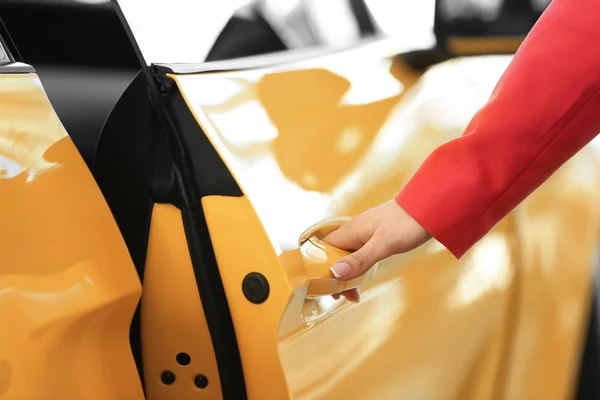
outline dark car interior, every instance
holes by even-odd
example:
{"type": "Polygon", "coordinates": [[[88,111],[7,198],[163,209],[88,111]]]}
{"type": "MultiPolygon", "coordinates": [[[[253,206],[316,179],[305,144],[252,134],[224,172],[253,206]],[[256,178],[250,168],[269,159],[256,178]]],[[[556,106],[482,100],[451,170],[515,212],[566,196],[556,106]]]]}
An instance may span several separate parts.
{"type": "Polygon", "coordinates": [[[34,66],[56,111],[86,162],[91,165],[95,147],[103,125],[113,106],[139,69],[139,63],[117,16],[110,3],[91,4],[63,1],[52,1],[5,0],[0,3],[0,15],[20,53],[23,61],[34,66]]]}

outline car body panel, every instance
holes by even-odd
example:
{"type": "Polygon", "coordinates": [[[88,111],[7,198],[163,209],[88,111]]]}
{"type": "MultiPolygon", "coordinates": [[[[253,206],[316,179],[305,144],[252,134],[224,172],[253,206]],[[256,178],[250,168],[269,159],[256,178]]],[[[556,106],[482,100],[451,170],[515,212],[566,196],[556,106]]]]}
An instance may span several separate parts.
{"type": "Polygon", "coordinates": [[[142,335],[141,340],[146,394],[149,399],[185,399],[189,398],[222,399],[217,362],[194,274],[180,210],[170,204],[156,204],[153,209],[145,270],[144,274],[141,313],[142,335]],[[195,386],[194,381],[197,375],[202,375],[208,379],[209,385],[202,389],[195,386]],[[162,374],[169,372],[174,375],[174,382],[167,384],[160,378],[162,374]],[[188,364],[180,362],[178,356],[181,352],[187,354],[190,360],[188,364]]]}
{"type": "Polygon", "coordinates": [[[0,396],[4,399],[47,399],[50,393],[53,398],[72,399],[76,398],[97,399],[117,398],[142,399],[143,393],[129,345],[129,325],[141,292],[139,280],[117,226],[92,176],[50,105],[36,74],[0,74],[0,217],[0,326],[11,328],[0,330],[0,396]]]}
{"type": "Polygon", "coordinates": [[[520,243],[521,272],[519,276],[519,305],[514,325],[514,337],[510,352],[510,362],[506,371],[507,381],[512,384],[507,387],[506,399],[557,399],[574,398],[585,336],[585,331],[591,307],[594,277],[597,273],[598,228],[600,224],[600,166],[597,148],[595,143],[584,149],[561,169],[513,212],[517,220],[520,243]]]}
{"type": "MultiPolygon", "coordinates": [[[[531,398],[531,394],[560,399],[572,393],[589,305],[592,258],[597,244],[599,163],[596,149],[588,146],[458,262],[435,241],[407,255],[393,257],[382,263],[376,278],[363,289],[363,300],[357,305],[322,297],[316,319],[307,318],[300,287],[288,294],[288,307],[279,334],[280,361],[293,399],[401,398],[531,398]],[[548,246],[557,257],[542,257],[540,251],[548,246]],[[553,234],[544,234],[539,221],[547,221],[553,234]],[[564,226],[572,226],[572,236],[563,237],[564,226]],[[583,230],[568,222],[586,220],[583,230]],[[552,195],[556,187],[564,187],[559,199],[552,195]],[[579,178],[582,167],[586,172],[585,179],[579,178]],[[579,257],[570,257],[576,247],[579,257]]],[[[455,60],[433,68],[417,81],[399,60],[388,56],[356,52],[353,56],[325,57],[261,69],[173,76],[201,125],[242,187],[270,238],[272,249],[254,245],[252,250],[278,253],[282,269],[286,270],[285,255],[297,246],[297,238],[309,225],[332,216],[355,215],[394,196],[426,156],[436,146],[460,134],[473,113],[483,104],[511,57],[489,57],[455,60]]],[[[223,251],[256,234],[213,234],[227,207],[205,207],[213,244],[225,285],[233,288],[227,293],[246,372],[259,362],[259,357],[248,350],[260,342],[274,339],[256,333],[248,308],[255,308],[234,292],[245,272],[233,262],[222,262],[223,251]]],[[[270,279],[273,272],[264,262],[249,264],[270,279]]],[[[254,379],[250,372],[246,378],[250,398],[257,398],[251,389],[254,379]]],[[[282,309],[263,309],[275,319],[282,309]]],[[[232,217],[224,224],[229,231],[238,221],[232,217]]],[[[261,353],[262,362],[273,359],[261,353]]],[[[284,298],[273,299],[282,307],[284,298]]]]}
{"type": "Polygon", "coordinates": [[[203,209],[232,317],[240,351],[248,399],[282,399],[291,398],[285,374],[281,367],[278,351],[278,330],[282,320],[286,320],[286,308],[293,297],[294,281],[289,280],[285,270],[281,266],[258,217],[247,197],[207,196],[202,199],[203,209]],[[261,304],[255,304],[247,301],[241,288],[244,277],[250,272],[259,272],[267,278],[270,287],[268,300],[261,304]]]}
{"type": "MultiPolygon", "coordinates": [[[[461,398],[465,382],[478,368],[477,361],[481,358],[493,377],[503,363],[500,350],[495,357],[487,357],[496,335],[501,350],[506,350],[506,335],[497,335],[497,330],[503,331],[513,297],[514,253],[513,231],[508,220],[472,255],[459,264],[435,243],[423,251],[383,262],[377,278],[363,289],[363,300],[359,306],[324,298],[314,306],[324,308],[315,319],[303,304],[291,304],[288,312],[295,313],[295,326],[279,336],[279,351],[292,398],[394,398],[420,395],[426,398],[461,398]],[[491,266],[488,258],[492,253],[496,259],[491,266]]],[[[176,77],[197,116],[202,111],[201,124],[224,156],[248,196],[271,239],[273,249],[282,257],[297,246],[298,236],[310,225],[331,216],[356,214],[359,210],[344,209],[334,202],[337,186],[359,166],[391,111],[400,104],[400,95],[389,91],[394,79],[393,62],[374,58],[370,65],[356,68],[355,75],[341,77],[338,70],[331,71],[324,67],[268,72],[254,82],[259,86],[253,93],[265,94],[257,101],[270,116],[260,121],[273,121],[278,135],[272,140],[259,141],[271,126],[244,123],[231,130],[214,128],[220,110],[240,110],[254,99],[250,95],[246,103],[235,99],[221,108],[201,102],[194,94],[227,93],[198,83],[216,84],[218,76],[176,77]],[[238,134],[256,146],[247,157],[228,140],[229,147],[220,145],[221,136],[238,134]],[[352,86],[371,90],[344,107],[339,99],[352,86]],[[356,134],[365,136],[354,149],[343,141],[357,143],[356,134]],[[350,148],[349,153],[335,154],[339,143],[343,149],[350,148]],[[286,92],[295,94],[287,99],[280,95],[286,92]]],[[[247,311],[236,310],[242,303],[230,298],[233,320],[246,319],[247,311]]],[[[228,116],[218,121],[242,122],[244,116],[258,118],[260,110],[256,107],[256,115],[228,116]]],[[[211,236],[218,261],[222,251],[216,238],[211,236]]],[[[492,391],[500,382],[491,378],[485,391],[492,391]]],[[[402,182],[388,185],[390,199],[402,182]]],[[[239,336],[246,338],[244,326],[235,325],[239,336]]],[[[221,273],[227,275],[231,264],[220,264],[221,273]]],[[[258,72],[230,73],[239,81],[241,76],[258,72]]],[[[371,181],[380,197],[386,194],[371,181]]],[[[242,360],[252,357],[241,348],[242,360]]],[[[411,153],[399,146],[400,153],[411,153]]],[[[247,376],[249,390],[253,380],[247,376]]],[[[361,193],[360,183],[354,193],[361,193]]]]}
{"type": "MultiPolygon", "coordinates": [[[[319,320],[307,324],[302,319],[302,303],[292,301],[295,297],[293,291],[287,297],[295,329],[284,326],[285,334],[280,336],[279,349],[291,395],[295,398],[337,398],[359,396],[383,398],[420,393],[426,398],[439,396],[459,398],[464,391],[492,393],[498,380],[488,379],[488,387],[462,387],[477,369],[471,362],[481,359],[490,376],[496,376],[502,362],[501,351],[507,347],[505,329],[510,329],[510,307],[514,269],[514,230],[507,226],[498,228],[491,242],[484,242],[479,246],[500,258],[492,270],[485,256],[470,256],[457,267],[451,257],[439,249],[389,261],[386,270],[391,271],[378,278],[366,292],[361,306],[329,304],[331,309],[319,320]],[[481,277],[487,274],[488,284],[451,312],[445,312],[447,305],[442,299],[451,298],[481,277]],[[462,356],[447,351],[447,342],[432,338],[438,326],[462,356]],[[352,330],[353,336],[344,338],[348,345],[340,346],[340,334],[352,330]],[[405,374],[396,360],[410,360],[405,374]],[[372,339],[373,331],[389,331],[377,340],[372,339]],[[358,376],[370,376],[369,385],[361,385],[358,376]],[[426,338],[415,344],[415,337],[424,337],[421,332],[431,332],[426,338]],[[436,295],[423,303],[424,293],[436,295]],[[331,357],[322,357],[333,348],[337,349],[331,357]],[[434,352],[436,342],[446,344],[434,352]],[[405,293],[411,293],[418,298],[412,301],[405,293]],[[479,329],[462,329],[477,324],[479,329]]],[[[175,77],[200,122],[247,194],[270,235],[273,250],[282,257],[293,246],[300,229],[328,216],[310,195],[332,192],[331,183],[337,183],[327,175],[344,175],[356,160],[351,159],[339,173],[331,160],[341,161],[329,152],[332,142],[328,136],[338,136],[348,122],[348,113],[341,117],[328,120],[328,116],[335,113],[341,93],[349,89],[338,84],[344,80],[322,68],[283,72],[255,71],[217,75],[175,77]],[[220,112],[242,110],[245,105],[259,106],[252,109],[260,116],[261,107],[271,113],[269,117],[248,122],[243,118],[257,118],[249,112],[220,118],[236,128],[225,131],[212,118],[220,112]],[[260,182],[285,182],[286,178],[298,187],[307,184],[313,187],[284,191],[282,186],[268,190],[256,188],[260,182]],[[270,74],[276,78],[271,86],[274,102],[268,103],[257,96],[265,79],[270,74]],[[315,188],[313,180],[299,180],[306,168],[322,172],[324,186],[315,188]],[[251,75],[249,89],[228,98],[226,89],[238,86],[251,75]],[[259,174],[249,168],[267,157],[275,158],[259,174]],[[318,95],[331,98],[309,110],[301,109],[318,95]],[[273,131],[271,123],[278,117],[292,129],[273,131]],[[222,138],[236,133],[244,146],[237,148],[222,138]],[[281,92],[295,93],[296,107],[289,107],[281,92]],[[299,116],[277,114],[277,108],[291,110],[299,116]],[[287,160],[275,152],[282,147],[293,151],[285,153],[287,160]],[[288,139],[290,143],[279,147],[271,141],[288,139]],[[303,141],[308,143],[306,152],[299,151],[303,141]],[[260,193],[271,193],[271,198],[261,198],[260,193]],[[329,115],[318,114],[321,109],[328,109],[329,115]],[[305,119],[305,125],[298,125],[300,116],[305,119]],[[265,173],[279,175],[277,181],[265,173]]],[[[213,244],[225,285],[237,286],[245,274],[241,268],[232,269],[235,264],[222,261],[225,245],[239,246],[231,236],[213,234],[217,226],[231,227],[238,218],[222,224],[211,223],[211,210],[204,205],[213,244]]],[[[228,296],[238,337],[247,338],[257,325],[249,316],[246,303],[230,288],[228,296]]],[[[251,351],[254,346],[241,339],[240,350],[245,367],[259,360],[251,351]]],[[[386,118],[391,109],[384,100],[362,102],[382,110],[381,115],[386,118]]],[[[259,398],[252,390],[252,376],[246,376],[250,398],[259,398]]],[[[364,119],[377,114],[367,107],[368,113],[350,112],[364,119]]],[[[330,214],[352,214],[332,207],[330,214]]],[[[287,303],[283,299],[276,299],[281,307],[287,303]]],[[[264,341],[270,342],[264,335],[255,335],[264,341]]],[[[278,314],[264,310],[277,320],[278,314]]],[[[372,135],[379,133],[379,127],[375,126],[372,135]]],[[[262,362],[270,359],[262,352],[262,362]]],[[[270,279],[276,270],[264,275],[270,279]]]]}

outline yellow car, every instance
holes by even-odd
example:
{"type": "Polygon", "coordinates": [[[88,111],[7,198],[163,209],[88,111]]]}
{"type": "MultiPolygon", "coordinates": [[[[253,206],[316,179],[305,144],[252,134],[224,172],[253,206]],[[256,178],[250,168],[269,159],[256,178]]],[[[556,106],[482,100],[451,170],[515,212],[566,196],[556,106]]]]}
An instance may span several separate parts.
{"type": "Polygon", "coordinates": [[[194,24],[196,2],[173,0],[168,4],[119,0],[117,7],[143,68],[123,93],[103,127],[91,174],[54,112],[32,67],[19,62],[7,39],[2,42],[7,61],[0,65],[0,245],[0,399],[9,399],[457,399],[561,399],[596,395],[597,334],[593,285],[600,220],[600,160],[596,144],[586,147],[458,261],[437,242],[380,263],[372,272],[344,286],[331,277],[329,266],[346,252],[323,243],[322,237],[352,216],[393,197],[433,148],[460,134],[475,111],[484,103],[511,56],[480,56],[483,47],[495,53],[515,50],[515,33],[504,37],[455,36],[456,26],[439,22],[442,1],[438,6],[437,34],[447,60],[423,69],[398,41],[376,37],[339,49],[303,50],[203,63],[206,52],[193,46],[203,26],[194,24]],[[358,305],[330,296],[350,286],[361,288],[362,300],[358,305]]]}

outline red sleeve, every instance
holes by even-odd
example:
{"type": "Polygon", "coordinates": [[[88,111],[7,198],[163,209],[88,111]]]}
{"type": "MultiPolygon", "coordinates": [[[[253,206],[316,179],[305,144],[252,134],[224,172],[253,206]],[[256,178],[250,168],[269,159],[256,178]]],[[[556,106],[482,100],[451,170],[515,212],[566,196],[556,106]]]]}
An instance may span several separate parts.
{"type": "Polygon", "coordinates": [[[600,0],[554,0],[524,42],[498,83],[489,101],[475,116],[462,136],[439,147],[428,157],[408,183],[396,197],[396,201],[435,238],[449,249],[456,257],[460,257],[516,206],[547,179],[564,163],[589,142],[600,132],[600,0]]]}

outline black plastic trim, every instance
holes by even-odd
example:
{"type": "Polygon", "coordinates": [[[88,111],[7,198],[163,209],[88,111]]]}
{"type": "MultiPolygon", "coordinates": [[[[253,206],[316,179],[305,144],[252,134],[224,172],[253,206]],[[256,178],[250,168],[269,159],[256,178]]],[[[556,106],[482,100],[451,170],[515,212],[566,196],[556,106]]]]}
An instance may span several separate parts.
{"type": "Polygon", "coordinates": [[[22,61],[22,59],[2,19],[0,17],[0,47],[6,55],[8,60],[4,61],[4,63],[13,63],[17,61],[22,61]]]}
{"type": "Polygon", "coordinates": [[[35,69],[30,65],[23,63],[20,55],[2,19],[0,19],[0,54],[4,55],[0,62],[0,73],[3,74],[30,73],[35,73],[35,69]]]}
{"type": "MultiPolygon", "coordinates": [[[[114,106],[104,126],[96,147],[92,168],[94,177],[108,204],[120,230],[141,281],[143,282],[152,212],[154,204],[150,189],[153,143],[154,137],[153,132],[152,109],[146,92],[147,82],[145,75],[139,72],[114,106]]],[[[140,318],[140,308],[139,303],[130,326],[130,344],[140,377],[143,385],[143,368],[141,356],[140,318]]]]}
{"type": "Polygon", "coordinates": [[[247,274],[242,282],[242,290],[247,300],[255,304],[261,304],[265,302],[268,298],[270,293],[270,286],[268,281],[265,276],[260,273],[256,272],[252,272],[247,274]]]}
{"type": "Polygon", "coordinates": [[[117,0],[110,0],[115,10],[130,41],[136,55],[140,64],[140,68],[146,68],[148,65],[145,60],[141,51],[140,47],[139,47],[131,29],[117,0]]]}
{"type": "Polygon", "coordinates": [[[191,190],[195,193],[182,193],[183,204],[192,207],[196,206],[202,197],[210,195],[218,195],[234,197],[242,197],[243,193],[226,165],[200,126],[187,105],[181,93],[170,78],[164,78],[163,83],[168,82],[169,92],[164,94],[162,105],[166,112],[167,121],[162,123],[169,125],[165,128],[170,131],[169,138],[172,154],[177,174],[182,174],[181,178],[187,180],[186,184],[193,183],[194,187],[187,187],[187,191],[191,190]]]}
{"type": "Polygon", "coordinates": [[[167,136],[171,162],[173,167],[174,190],[166,190],[160,191],[167,197],[155,200],[169,202],[181,208],[183,223],[195,277],[215,353],[224,400],[243,400],[247,398],[244,374],[236,336],[226,294],[224,289],[201,202],[202,197],[212,195],[238,197],[244,195],[225,164],[206,135],[200,127],[173,81],[168,78],[157,78],[156,82],[162,91],[158,92],[151,87],[148,88],[154,108],[167,136]]]}
{"type": "Polygon", "coordinates": [[[110,0],[120,20],[124,30],[129,39],[131,45],[138,60],[140,67],[145,75],[146,75],[148,88],[154,91],[159,91],[160,89],[157,85],[157,83],[154,78],[154,74],[151,66],[147,63],[128,22],[117,0],[110,0]]]}
{"type": "Polygon", "coordinates": [[[92,2],[86,3],[85,1],[67,0],[2,0],[6,4],[25,5],[30,7],[32,6],[36,6],[65,7],[81,8],[104,9],[110,9],[111,5],[107,3],[97,2],[92,2]]]}
{"type": "MultiPolygon", "coordinates": [[[[149,84],[146,73],[140,72],[114,107],[101,135],[94,161],[94,174],[119,226],[141,279],[144,274],[151,216],[154,203],[171,203],[181,210],[195,275],[217,360],[224,399],[246,399],[244,375],[231,316],[201,206],[201,197],[209,195],[241,196],[242,192],[226,166],[198,124],[177,88],[171,80],[160,80],[152,77],[153,86],[149,84]]],[[[132,350],[143,380],[138,308],[132,324],[130,335],[132,350]]]]}
{"type": "Polygon", "coordinates": [[[95,178],[115,218],[127,245],[139,275],[143,279],[152,210],[154,202],[150,188],[151,174],[153,161],[154,139],[152,132],[156,129],[152,119],[152,109],[146,93],[146,77],[140,72],[127,88],[112,110],[105,124],[97,144],[92,169],[95,178]]]}
{"type": "Polygon", "coordinates": [[[0,0],[0,14],[16,45],[19,49],[22,57],[13,54],[17,60],[39,67],[50,65],[70,70],[84,68],[89,71],[124,69],[136,69],[139,64],[116,12],[110,3],[86,2],[75,0],[67,0],[63,2],[48,1],[28,2],[21,0],[0,0]]]}
{"type": "Polygon", "coordinates": [[[216,357],[221,385],[223,400],[247,400],[246,388],[243,369],[234,327],[212,244],[202,207],[199,205],[195,207],[182,210],[182,216],[195,276],[216,357]]]}

